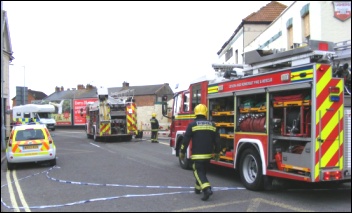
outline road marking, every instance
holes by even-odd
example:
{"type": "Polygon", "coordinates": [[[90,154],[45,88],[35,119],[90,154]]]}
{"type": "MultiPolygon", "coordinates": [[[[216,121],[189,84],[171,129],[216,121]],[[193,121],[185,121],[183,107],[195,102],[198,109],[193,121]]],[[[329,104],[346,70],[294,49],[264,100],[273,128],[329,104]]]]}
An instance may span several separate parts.
{"type": "Polygon", "coordinates": [[[99,148],[100,148],[100,146],[93,143],[90,143],[90,144],[99,148]]]}
{"type": "Polygon", "coordinates": [[[17,178],[16,171],[15,169],[12,173],[13,173],[13,176],[16,188],[19,195],[20,200],[22,204],[22,205],[26,212],[31,212],[31,210],[30,210],[26,201],[23,195],[23,193],[21,189],[20,185],[17,178]]]}
{"type": "MultiPolygon", "coordinates": [[[[282,203],[272,201],[260,198],[255,198],[250,200],[250,203],[248,208],[247,211],[256,212],[258,211],[258,206],[259,208],[260,203],[265,203],[271,206],[274,206],[286,209],[286,210],[290,210],[298,212],[313,212],[312,210],[300,208],[282,203]]],[[[260,209],[259,210],[260,212],[260,209]]]]}
{"type": "Polygon", "coordinates": [[[238,201],[223,203],[211,205],[200,206],[196,207],[180,209],[181,210],[177,210],[174,212],[187,212],[199,210],[204,210],[210,208],[214,208],[224,206],[237,204],[242,203],[249,202],[244,200],[245,201],[238,201]]]}
{"type": "Polygon", "coordinates": [[[14,193],[12,186],[11,178],[10,177],[10,172],[11,174],[10,170],[7,170],[6,177],[8,185],[9,193],[12,206],[15,212],[20,212],[14,193]]]}
{"type": "Polygon", "coordinates": [[[300,212],[313,212],[312,210],[294,207],[295,206],[288,205],[284,203],[280,203],[267,200],[260,198],[256,198],[248,200],[237,201],[222,203],[217,204],[200,206],[189,208],[180,209],[173,212],[187,212],[201,210],[206,210],[212,208],[216,208],[218,207],[232,205],[249,202],[249,205],[246,211],[247,212],[260,212],[260,209],[258,209],[261,203],[264,203],[273,206],[279,207],[284,209],[289,210],[300,212]]]}

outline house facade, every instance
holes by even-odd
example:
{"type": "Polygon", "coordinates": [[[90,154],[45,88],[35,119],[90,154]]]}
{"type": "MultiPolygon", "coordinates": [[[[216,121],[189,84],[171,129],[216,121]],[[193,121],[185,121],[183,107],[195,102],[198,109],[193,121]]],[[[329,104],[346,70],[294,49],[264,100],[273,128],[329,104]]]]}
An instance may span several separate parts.
{"type": "Polygon", "coordinates": [[[244,48],[249,44],[259,35],[266,30],[271,23],[287,8],[287,6],[276,1],[272,1],[258,11],[252,13],[243,19],[230,38],[225,42],[221,48],[217,53],[220,59],[221,63],[232,64],[243,64],[243,56],[244,48]]]}
{"type": "Polygon", "coordinates": [[[345,1],[296,1],[291,5],[274,21],[269,25],[267,29],[257,36],[250,44],[245,47],[245,52],[257,49],[267,50],[271,49],[286,50],[299,47],[306,44],[308,40],[317,40],[330,41],[336,43],[351,40],[351,2],[345,1]]]}
{"type": "MultiPolygon", "coordinates": [[[[11,41],[8,22],[7,13],[6,11],[2,10],[1,13],[1,46],[2,50],[1,55],[1,114],[2,120],[1,122],[3,126],[5,131],[2,133],[2,137],[8,138],[10,131],[10,122],[11,124],[10,115],[7,111],[10,109],[9,84],[9,66],[13,59],[14,59],[13,54],[11,41]]],[[[2,4],[1,7],[2,9],[2,4]]]]}
{"type": "Polygon", "coordinates": [[[221,48],[217,53],[219,55],[220,63],[229,65],[238,64],[244,64],[244,52],[255,50],[263,50],[276,49],[281,51],[299,47],[306,44],[309,39],[316,40],[331,41],[337,43],[346,42],[351,40],[351,1],[294,1],[289,7],[278,7],[279,3],[273,1],[255,13],[253,13],[245,18],[230,38],[221,48]],[[259,20],[266,20],[261,18],[266,14],[269,9],[274,11],[271,16],[272,20],[268,19],[266,23],[260,24],[259,20]],[[259,19],[255,26],[253,23],[249,26],[249,20],[259,19]],[[251,29],[254,31],[254,26],[258,33],[246,33],[251,29]],[[236,53],[231,55],[231,51],[236,53]]]}

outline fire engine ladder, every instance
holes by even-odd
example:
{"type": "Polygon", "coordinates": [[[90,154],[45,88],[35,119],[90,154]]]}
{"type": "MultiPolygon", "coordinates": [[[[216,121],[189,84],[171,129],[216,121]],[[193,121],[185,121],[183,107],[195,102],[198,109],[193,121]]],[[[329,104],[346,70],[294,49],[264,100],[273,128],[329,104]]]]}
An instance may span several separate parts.
{"type": "Polygon", "coordinates": [[[250,66],[244,68],[243,72],[250,75],[255,74],[266,72],[266,67],[270,72],[271,70],[286,67],[290,67],[313,62],[313,61],[318,62],[326,60],[329,61],[332,59],[334,52],[334,44],[331,42],[312,40],[310,40],[307,45],[290,50],[281,52],[277,50],[255,50],[244,53],[245,64],[250,66]]]}
{"type": "MultiPolygon", "coordinates": [[[[336,71],[338,70],[340,66],[343,66],[343,64],[348,63],[350,66],[351,64],[351,40],[348,40],[344,41],[335,43],[334,50],[335,50],[334,61],[333,59],[334,65],[334,69],[335,67],[336,71]]],[[[345,95],[346,93],[350,95],[351,95],[351,91],[349,90],[347,85],[345,85],[345,95]]]]}
{"type": "Polygon", "coordinates": [[[334,48],[335,53],[334,57],[339,60],[351,58],[351,40],[348,40],[344,41],[335,43],[334,48]]]}
{"type": "Polygon", "coordinates": [[[125,102],[125,103],[130,101],[131,103],[134,96],[134,89],[126,89],[128,90],[123,90],[119,92],[116,93],[115,92],[113,97],[117,99],[119,99],[125,102]]]}
{"type": "Polygon", "coordinates": [[[107,101],[107,99],[103,99],[105,100],[100,101],[99,105],[100,104],[101,113],[100,116],[101,116],[100,120],[101,122],[108,121],[110,120],[109,116],[110,112],[109,111],[109,107],[107,101]]]}

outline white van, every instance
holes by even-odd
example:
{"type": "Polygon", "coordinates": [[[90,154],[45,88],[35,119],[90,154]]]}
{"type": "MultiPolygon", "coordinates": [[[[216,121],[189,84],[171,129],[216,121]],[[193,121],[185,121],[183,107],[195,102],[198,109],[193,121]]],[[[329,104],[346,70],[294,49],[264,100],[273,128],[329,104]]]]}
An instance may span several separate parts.
{"type": "Polygon", "coordinates": [[[48,129],[54,131],[56,126],[56,122],[52,115],[55,111],[55,107],[53,105],[49,104],[25,104],[27,105],[14,106],[12,110],[13,121],[16,122],[27,123],[32,119],[33,121],[41,123],[46,125],[48,129]]]}

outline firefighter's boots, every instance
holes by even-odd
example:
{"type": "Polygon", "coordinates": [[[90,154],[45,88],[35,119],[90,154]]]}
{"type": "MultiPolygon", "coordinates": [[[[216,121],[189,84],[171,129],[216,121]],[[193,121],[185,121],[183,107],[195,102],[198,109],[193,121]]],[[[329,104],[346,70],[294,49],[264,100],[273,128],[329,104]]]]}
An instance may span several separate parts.
{"type": "Polygon", "coordinates": [[[205,201],[209,199],[209,198],[213,193],[210,187],[208,187],[204,189],[203,192],[203,198],[202,196],[201,200],[205,201]]]}

